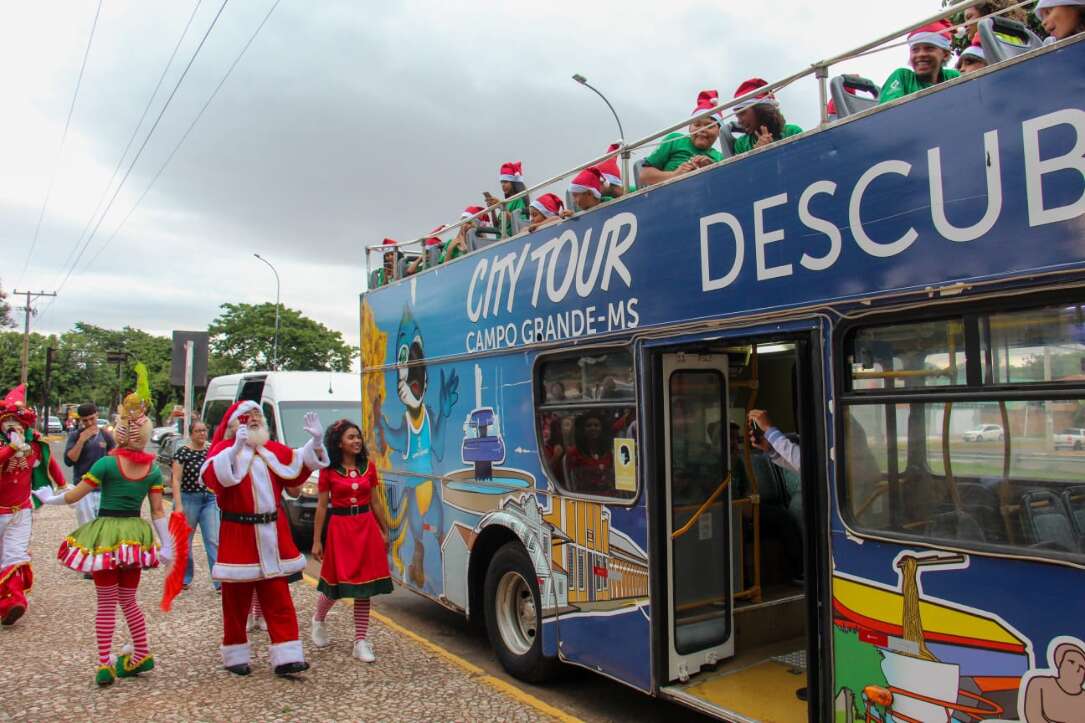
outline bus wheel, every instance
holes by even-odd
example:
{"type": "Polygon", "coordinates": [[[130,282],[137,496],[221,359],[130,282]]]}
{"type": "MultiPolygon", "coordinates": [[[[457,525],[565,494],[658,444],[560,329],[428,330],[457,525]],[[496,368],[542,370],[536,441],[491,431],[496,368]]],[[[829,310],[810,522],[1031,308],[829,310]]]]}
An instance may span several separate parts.
{"type": "Polygon", "coordinates": [[[485,616],[488,636],[504,668],[516,677],[529,682],[542,682],[553,675],[557,661],[542,654],[540,597],[534,567],[519,543],[507,543],[495,553],[489,564],[484,584],[485,616]]]}

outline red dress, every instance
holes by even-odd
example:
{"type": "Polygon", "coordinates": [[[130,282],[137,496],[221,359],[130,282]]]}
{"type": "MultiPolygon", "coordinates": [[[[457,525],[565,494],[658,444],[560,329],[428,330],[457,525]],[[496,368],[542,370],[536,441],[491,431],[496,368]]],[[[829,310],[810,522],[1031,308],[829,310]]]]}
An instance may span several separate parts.
{"type": "Polygon", "coordinates": [[[392,592],[393,588],[389,570],[386,546],[374,513],[369,506],[372,494],[380,483],[374,464],[370,461],[364,474],[354,469],[348,471],[341,467],[321,469],[318,485],[319,492],[330,492],[330,502],[327,520],[327,533],[318,589],[330,598],[368,598],[374,595],[392,592]],[[335,510],[352,510],[355,514],[338,514],[335,510]]]}

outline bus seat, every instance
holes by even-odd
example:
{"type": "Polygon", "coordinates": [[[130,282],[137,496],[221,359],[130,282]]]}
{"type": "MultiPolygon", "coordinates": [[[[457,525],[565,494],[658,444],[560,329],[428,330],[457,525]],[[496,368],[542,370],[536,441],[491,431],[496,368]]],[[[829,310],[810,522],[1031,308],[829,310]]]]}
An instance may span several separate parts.
{"type": "Polygon", "coordinates": [[[1081,547],[1068,512],[1061,498],[1048,490],[1034,489],[1021,496],[1022,524],[1031,544],[1037,546],[1071,552],[1081,551],[1081,547]]]}
{"type": "Polygon", "coordinates": [[[777,473],[777,467],[766,454],[756,452],[751,454],[751,464],[757,483],[758,494],[762,505],[770,505],[785,508],[787,504],[786,490],[783,483],[777,473]]]}
{"type": "Polygon", "coordinates": [[[373,289],[380,287],[380,275],[381,269],[377,268],[370,272],[368,288],[373,289]]]}
{"type": "Polygon", "coordinates": [[[469,251],[473,251],[488,247],[500,241],[500,231],[496,228],[479,226],[468,230],[467,237],[467,242],[469,251]]]}
{"type": "Polygon", "coordinates": [[[1075,532],[1080,538],[1085,537],[1085,485],[1077,485],[1064,490],[1062,494],[1062,498],[1070,514],[1071,523],[1073,524],[1075,532]]]}
{"type": "Polygon", "coordinates": [[[723,159],[727,159],[735,156],[735,139],[734,134],[737,133],[741,135],[745,133],[742,128],[733,121],[722,126],[719,138],[720,150],[723,159]]]}
{"type": "Polygon", "coordinates": [[[830,82],[830,96],[834,102],[837,118],[841,119],[868,109],[877,106],[881,88],[871,80],[852,74],[846,74],[832,78],[830,82]]]}
{"type": "Polygon", "coordinates": [[[1025,25],[1017,21],[1001,16],[988,17],[981,20],[977,25],[988,66],[1003,61],[1043,46],[1042,40],[1025,25]]]}
{"type": "Polygon", "coordinates": [[[440,245],[426,247],[425,254],[425,268],[432,268],[439,265],[442,249],[440,245]]]}
{"type": "Polygon", "coordinates": [[[952,510],[934,515],[926,525],[925,534],[935,538],[981,542],[987,541],[981,525],[969,514],[961,511],[952,510]]]}
{"type": "Polygon", "coordinates": [[[579,209],[576,205],[571,191],[566,189],[565,198],[565,208],[573,213],[579,212],[579,209]]]}
{"type": "Polygon", "coordinates": [[[397,270],[396,279],[403,279],[407,274],[407,267],[409,263],[415,259],[418,255],[410,255],[402,254],[397,261],[397,270]]]}
{"type": "Polygon", "coordinates": [[[987,541],[996,542],[1006,542],[1008,538],[1005,527],[1005,522],[1000,512],[1000,505],[996,488],[975,482],[957,482],[956,487],[962,511],[968,514],[980,527],[987,541]]]}
{"type": "Polygon", "coordinates": [[[636,161],[633,166],[632,172],[635,188],[639,189],[642,187],[641,180],[641,174],[646,162],[646,159],[642,158],[636,161]]]}
{"type": "Polygon", "coordinates": [[[509,216],[510,222],[510,236],[515,236],[525,230],[529,222],[520,212],[515,211],[507,215],[509,216]]]}

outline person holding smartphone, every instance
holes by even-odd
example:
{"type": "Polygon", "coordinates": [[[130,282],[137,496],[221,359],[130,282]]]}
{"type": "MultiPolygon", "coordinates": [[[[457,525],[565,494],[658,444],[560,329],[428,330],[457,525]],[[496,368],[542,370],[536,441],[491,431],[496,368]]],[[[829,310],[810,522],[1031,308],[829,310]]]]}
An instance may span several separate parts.
{"type": "MultiPolygon", "coordinates": [[[[116,446],[114,437],[108,432],[98,426],[98,409],[92,401],[77,406],[78,423],[68,436],[65,447],[64,461],[65,465],[72,468],[72,479],[78,483],[98,460],[108,455],[116,446]]],[[[95,489],[84,496],[75,506],[77,521],[80,525],[86,524],[97,517],[100,499],[100,491],[95,489]]]]}
{"type": "Polygon", "coordinates": [[[768,454],[771,461],[781,467],[796,473],[800,473],[801,453],[800,446],[791,440],[775,426],[765,410],[753,409],[748,414],[748,419],[750,426],[751,444],[768,454]]]}
{"type": "MultiPolygon", "coordinates": [[[[528,208],[531,202],[530,196],[526,196],[507,202],[500,201],[485,190],[483,194],[486,207],[493,209],[505,237],[513,235],[512,214],[518,214],[523,222],[529,221],[528,208]]],[[[503,163],[500,169],[499,178],[503,194],[506,199],[525,190],[526,186],[523,175],[521,161],[503,163]]]]}

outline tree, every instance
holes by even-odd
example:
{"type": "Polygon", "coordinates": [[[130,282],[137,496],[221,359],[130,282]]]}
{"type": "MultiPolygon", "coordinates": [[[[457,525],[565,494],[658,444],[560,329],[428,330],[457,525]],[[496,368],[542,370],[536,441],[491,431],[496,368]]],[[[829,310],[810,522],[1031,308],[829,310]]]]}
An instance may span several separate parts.
{"type": "MultiPolygon", "coordinates": [[[[274,334],[275,305],[270,303],[257,305],[228,303],[221,306],[222,312],[209,327],[212,360],[210,373],[224,373],[271,369],[274,334]]],[[[334,331],[292,309],[283,307],[281,313],[278,346],[278,368],[300,371],[348,371],[358,350],[346,344],[340,332],[334,331]]]]}
{"type": "MultiPolygon", "coordinates": [[[[1000,17],[1005,17],[1025,24],[1042,39],[1047,36],[1041,23],[1030,5],[1023,8],[1017,8],[1001,13],[1000,17]]],[[[1017,0],[989,0],[977,6],[977,8],[983,16],[994,13],[998,13],[1014,5],[1018,4],[1017,0]]],[[[968,38],[957,36],[954,40],[955,51],[961,52],[970,42],[968,38]]],[[[960,4],[966,0],[942,0],[942,8],[948,8],[960,4]]],[[[964,12],[959,12],[950,18],[954,24],[959,25],[964,22],[964,12]]]]}
{"type": "Polygon", "coordinates": [[[9,328],[14,328],[17,324],[12,316],[10,304],[7,300],[8,294],[4,292],[2,287],[0,287],[0,329],[9,328]]]}

